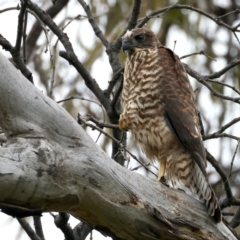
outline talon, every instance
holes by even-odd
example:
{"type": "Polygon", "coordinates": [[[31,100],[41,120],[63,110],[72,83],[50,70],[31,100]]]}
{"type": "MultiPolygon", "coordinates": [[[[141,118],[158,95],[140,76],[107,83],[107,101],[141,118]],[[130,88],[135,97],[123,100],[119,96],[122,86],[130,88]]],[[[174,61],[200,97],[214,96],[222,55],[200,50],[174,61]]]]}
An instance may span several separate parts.
{"type": "Polygon", "coordinates": [[[158,176],[158,182],[163,176],[164,178],[166,166],[166,161],[160,161],[160,168],[158,176]]]}
{"type": "Polygon", "coordinates": [[[162,176],[159,181],[164,185],[168,187],[169,187],[169,184],[168,186],[167,181],[165,177],[166,176],[162,176]]]}

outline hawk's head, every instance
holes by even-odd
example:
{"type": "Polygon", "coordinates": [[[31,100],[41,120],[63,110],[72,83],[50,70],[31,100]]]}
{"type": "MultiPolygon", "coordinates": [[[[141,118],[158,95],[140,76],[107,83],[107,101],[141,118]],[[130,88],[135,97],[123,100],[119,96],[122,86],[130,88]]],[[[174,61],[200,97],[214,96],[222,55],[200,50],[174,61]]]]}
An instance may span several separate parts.
{"type": "Polygon", "coordinates": [[[129,53],[134,52],[134,50],[138,49],[151,48],[155,48],[161,46],[161,44],[155,35],[151,30],[144,28],[137,28],[130,31],[127,31],[125,35],[122,38],[122,47],[123,51],[127,51],[129,53]]]}

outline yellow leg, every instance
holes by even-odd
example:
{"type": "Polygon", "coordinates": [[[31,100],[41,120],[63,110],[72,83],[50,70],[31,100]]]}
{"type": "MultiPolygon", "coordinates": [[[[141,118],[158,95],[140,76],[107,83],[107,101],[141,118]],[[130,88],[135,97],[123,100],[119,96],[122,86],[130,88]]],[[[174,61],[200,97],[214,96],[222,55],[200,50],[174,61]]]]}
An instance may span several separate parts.
{"type": "Polygon", "coordinates": [[[161,161],[160,164],[160,168],[158,176],[158,181],[165,175],[166,163],[166,161],[161,161]]]}

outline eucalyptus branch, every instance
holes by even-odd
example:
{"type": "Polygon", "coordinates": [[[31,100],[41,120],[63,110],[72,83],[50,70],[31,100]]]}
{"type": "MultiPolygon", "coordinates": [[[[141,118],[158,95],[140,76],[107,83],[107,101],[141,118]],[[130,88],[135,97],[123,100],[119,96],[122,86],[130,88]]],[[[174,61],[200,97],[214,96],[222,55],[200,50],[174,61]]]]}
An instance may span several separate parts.
{"type": "Polygon", "coordinates": [[[109,43],[98,26],[94,19],[94,17],[93,17],[89,7],[84,0],[79,0],[77,1],[81,4],[85,11],[88,17],[88,20],[92,27],[96,35],[101,41],[106,48],[108,47],[109,43]]]}

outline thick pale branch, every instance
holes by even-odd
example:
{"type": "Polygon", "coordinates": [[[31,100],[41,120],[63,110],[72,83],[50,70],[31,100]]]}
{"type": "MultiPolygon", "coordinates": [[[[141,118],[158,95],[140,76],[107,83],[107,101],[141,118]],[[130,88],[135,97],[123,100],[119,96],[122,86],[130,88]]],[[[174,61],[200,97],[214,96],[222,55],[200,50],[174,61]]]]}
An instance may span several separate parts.
{"type": "Polygon", "coordinates": [[[48,211],[68,212],[109,236],[120,239],[137,239],[141,240],[152,239],[208,239],[210,235],[212,239],[237,239],[224,223],[216,224],[213,219],[209,217],[203,204],[183,192],[169,188],[156,181],[132,172],[121,166],[108,157],[92,140],[64,109],[39,91],[31,84],[0,54],[0,124],[9,137],[6,145],[0,148],[0,203],[6,203],[32,209],[40,209],[48,211]]]}

